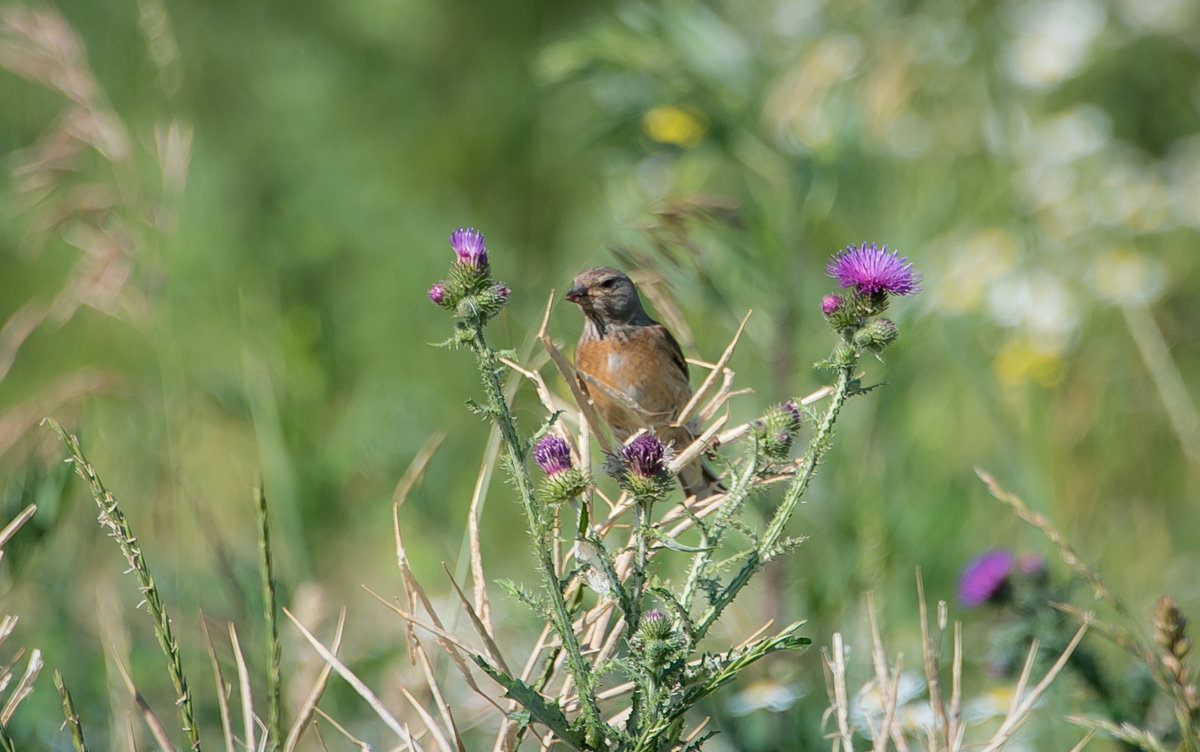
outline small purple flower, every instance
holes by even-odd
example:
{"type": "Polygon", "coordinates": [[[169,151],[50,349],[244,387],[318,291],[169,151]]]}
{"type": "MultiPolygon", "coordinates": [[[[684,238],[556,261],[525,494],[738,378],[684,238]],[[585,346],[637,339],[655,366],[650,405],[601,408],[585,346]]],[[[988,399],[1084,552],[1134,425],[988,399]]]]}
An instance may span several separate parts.
{"type": "Polygon", "coordinates": [[[450,237],[450,245],[457,255],[459,263],[473,267],[484,267],[488,264],[487,252],[483,235],[478,229],[459,227],[450,237]]]}
{"type": "Polygon", "coordinates": [[[629,465],[635,475],[642,478],[654,478],[665,471],[664,463],[665,449],[662,443],[654,436],[650,434],[642,434],[621,449],[621,454],[629,465]]]}
{"type": "Polygon", "coordinates": [[[826,273],[839,281],[841,288],[856,288],[857,292],[864,295],[883,293],[895,295],[911,295],[921,291],[920,274],[914,271],[906,257],[900,257],[896,251],[888,252],[886,244],[881,250],[873,243],[864,243],[859,246],[852,245],[834,255],[826,266],[826,273]]]}
{"type": "Polygon", "coordinates": [[[549,477],[572,468],[570,453],[570,448],[566,440],[556,435],[547,435],[538,442],[535,449],[534,456],[536,462],[549,477]]]}
{"type": "Polygon", "coordinates": [[[439,305],[443,302],[445,295],[445,291],[444,284],[439,282],[432,287],[428,292],[428,295],[432,302],[439,305]]]}
{"type": "Polygon", "coordinates": [[[842,303],[841,297],[836,295],[827,295],[823,297],[821,304],[822,311],[825,316],[830,316],[835,312],[842,303]]]}
{"type": "Polygon", "coordinates": [[[497,283],[494,288],[495,293],[498,299],[502,302],[507,301],[508,298],[511,292],[510,288],[502,283],[497,283]]]}
{"type": "Polygon", "coordinates": [[[1015,558],[1012,552],[1004,549],[997,549],[983,554],[972,560],[964,570],[959,582],[958,595],[959,601],[966,609],[981,605],[994,597],[1008,581],[1008,577],[1014,570],[1015,558]]]}
{"type": "Polygon", "coordinates": [[[642,618],[646,621],[660,621],[665,620],[666,616],[661,610],[654,608],[644,614],[642,618]]]}

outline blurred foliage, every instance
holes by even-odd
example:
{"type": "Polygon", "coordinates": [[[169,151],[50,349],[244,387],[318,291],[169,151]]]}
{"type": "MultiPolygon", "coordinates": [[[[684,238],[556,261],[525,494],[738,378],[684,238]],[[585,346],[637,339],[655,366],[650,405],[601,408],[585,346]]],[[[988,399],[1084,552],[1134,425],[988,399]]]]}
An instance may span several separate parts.
{"type": "MultiPolygon", "coordinates": [[[[328,630],[338,605],[349,606],[345,655],[377,687],[405,669],[400,622],[359,588],[396,592],[390,521],[391,491],[435,429],[448,437],[401,513],[419,575],[460,561],[464,513],[487,434],[461,404],[477,387],[462,360],[425,345],[446,337],[444,316],[423,295],[450,258],[443,238],[460,223],[486,231],[494,264],[514,289],[492,338],[533,354],[532,337],[550,292],[593,263],[638,263],[690,356],[714,360],[747,308],[756,311],[733,363],[743,387],[739,418],[821,385],[810,364],[827,352],[819,302],[829,253],[857,240],[899,247],[925,273],[926,293],[895,311],[902,341],[873,369],[889,386],[853,407],[795,532],[812,537],[774,573],[755,610],[728,617],[731,631],[769,615],[808,619],[811,638],[862,629],[861,592],[877,591],[885,625],[916,644],[913,568],[920,566],[933,599],[950,597],[959,566],[993,544],[1048,549],[986,495],[971,469],[984,466],[1052,518],[1146,617],[1160,592],[1173,592],[1185,613],[1197,614],[1199,282],[1192,273],[1200,225],[1200,8],[1186,0],[173,3],[171,0],[68,0],[48,41],[83,43],[59,68],[95,78],[40,78],[27,64],[42,63],[9,8],[0,33],[0,461],[10,517],[28,501],[43,505],[6,560],[6,610],[19,613],[21,641],[62,667],[91,740],[105,737],[109,699],[125,696],[106,663],[120,654],[148,696],[166,683],[155,657],[133,648],[153,640],[121,563],[70,486],[42,415],[73,427],[132,518],[174,613],[200,700],[214,699],[199,634],[197,608],[215,623],[236,620],[251,643],[258,614],[251,487],[263,475],[276,523],[282,601],[328,630]]],[[[815,655],[765,668],[762,681],[787,690],[776,712],[719,700],[715,747],[778,749],[779,738],[822,749],[820,666],[815,655]]],[[[485,518],[495,570],[519,579],[528,566],[526,552],[507,544],[519,526],[498,483],[485,518]]],[[[45,678],[10,730],[49,743],[61,716],[45,678]]],[[[379,733],[356,700],[335,686],[327,710],[370,738],[379,733]]],[[[575,341],[577,312],[556,308],[549,332],[564,345],[575,341]]],[[[1030,748],[1067,748],[1077,737],[1059,726],[1030,748]]],[[[971,682],[979,683],[986,619],[965,615],[980,642],[971,682]]],[[[113,699],[111,734],[124,735],[127,700],[113,699]]],[[[539,406],[528,394],[516,401],[528,428],[539,406]]],[[[285,661],[312,662],[286,633],[285,661]]],[[[526,617],[506,614],[516,640],[526,617]]]]}

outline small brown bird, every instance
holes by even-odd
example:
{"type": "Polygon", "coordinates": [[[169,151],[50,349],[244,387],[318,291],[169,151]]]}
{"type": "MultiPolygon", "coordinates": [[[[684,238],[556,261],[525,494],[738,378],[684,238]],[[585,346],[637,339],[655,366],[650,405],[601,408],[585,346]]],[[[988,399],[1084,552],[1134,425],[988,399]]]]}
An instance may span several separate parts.
{"type": "MultiPolygon", "coordinates": [[[[665,327],[652,319],[644,310],[636,287],[627,275],[611,267],[596,267],[580,272],[566,298],[580,306],[584,315],[584,328],[575,353],[575,367],[600,416],[607,422],[616,439],[623,442],[642,429],[652,430],[660,440],[680,451],[690,445],[696,436],[695,425],[672,425],[680,411],[691,398],[688,367],[679,344],[665,327]]],[[[724,490],[715,476],[700,458],[680,471],[679,480],[686,494],[702,499],[724,490]]]]}

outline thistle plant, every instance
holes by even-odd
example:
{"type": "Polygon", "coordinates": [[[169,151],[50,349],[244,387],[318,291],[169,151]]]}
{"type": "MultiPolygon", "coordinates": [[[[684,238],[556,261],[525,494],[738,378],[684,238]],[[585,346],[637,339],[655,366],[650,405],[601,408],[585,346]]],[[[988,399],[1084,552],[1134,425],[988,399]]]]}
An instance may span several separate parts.
{"type": "MultiPolygon", "coordinates": [[[[666,447],[653,434],[641,433],[608,453],[605,469],[616,481],[621,495],[613,501],[591,479],[587,435],[571,436],[569,411],[561,409],[539,373],[523,369],[487,342],[485,325],[502,310],[512,291],[495,277],[482,232],[461,227],[449,238],[455,257],[446,278],[428,290],[430,301],[455,315],[455,333],[443,345],[471,349],[483,385],[483,399],[469,406],[494,424],[503,441],[502,460],[523,513],[541,584],[535,592],[508,582],[503,587],[544,619],[553,638],[542,643],[547,651],[520,673],[508,669],[485,619],[471,617],[488,649],[469,654],[516,704],[502,727],[496,748],[515,749],[531,734],[544,746],[556,740],[573,749],[625,751],[699,749],[713,733],[686,727],[689,710],[752,664],[773,652],[799,650],[811,642],[797,633],[804,622],[713,652],[706,641],[720,617],[766,564],[795,548],[799,542],[785,533],[831,442],[837,417],[848,399],[866,392],[854,372],[863,353],[878,355],[898,338],[896,324],[880,317],[891,297],[919,292],[919,278],[907,260],[865,244],[835,255],[827,268],[845,290],[822,301],[822,309],[838,337],[833,353],[819,365],[834,371],[834,383],[811,396],[770,407],[760,419],[722,431],[724,419],[713,419],[731,390],[712,390],[720,374],[733,378],[726,366],[738,339],[732,342],[679,421],[695,416],[712,423],[693,445],[666,447]],[[722,459],[726,492],[704,499],[674,500],[674,475],[710,443],[741,450],[735,459],[722,459]],[[518,427],[503,384],[506,367],[534,381],[551,417],[531,434],[518,427]],[[782,497],[770,506],[767,525],[757,531],[740,518],[748,503],[782,484],[782,497]],[[798,460],[791,453],[807,422],[813,427],[807,446],[798,460]],[[568,550],[562,550],[561,530],[575,531],[568,550]],[[536,486],[531,475],[531,458],[545,476],[536,486]],[[608,514],[598,515],[597,500],[609,502],[608,514]],[[682,572],[682,582],[669,578],[669,571],[682,572]]],[[[572,370],[543,331],[542,341],[569,385],[574,383],[572,370]]],[[[597,425],[588,401],[572,386],[578,409],[597,425]]],[[[444,642],[453,655],[467,649],[444,642]]]]}

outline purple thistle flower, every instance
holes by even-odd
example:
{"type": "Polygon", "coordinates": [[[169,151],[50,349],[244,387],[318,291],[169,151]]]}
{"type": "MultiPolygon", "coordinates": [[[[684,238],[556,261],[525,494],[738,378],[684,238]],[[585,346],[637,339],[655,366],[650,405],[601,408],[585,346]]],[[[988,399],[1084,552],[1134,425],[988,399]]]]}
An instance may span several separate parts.
{"type": "Polygon", "coordinates": [[[665,620],[666,616],[661,610],[654,608],[644,614],[642,618],[647,621],[660,621],[665,620]]]}
{"type": "Polygon", "coordinates": [[[495,294],[502,302],[507,300],[511,292],[510,288],[502,283],[497,283],[494,288],[495,294]]]}
{"type": "Polygon", "coordinates": [[[966,608],[978,606],[989,601],[1003,588],[1014,568],[1015,558],[1012,552],[1004,549],[997,549],[983,554],[972,560],[964,570],[959,582],[958,595],[959,602],[966,608]]]}
{"type": "Polygon", "coordinates": [[[555,435],[547,435],[537,443],[534,454],[535,461],[549,477],[572,468],[569,445],[565,439],[555,435]]]}
{"type": "Polygon", "coordinates": [[[821,304],[822,311],[825,316],[830,316],[835,312],[842,303],[841,297],[836,295],[827,295],[823,297],[821,304]]]}
{"type": "Polygon", "coordinates": [[[473,267],[484,267],[488,264],[487,252],[483,235],[478,229],[459,227],[450,237],[450,245],[457,255],[459,263],[473,267]]]}
{"type": "Polygon", "coordinates": [[[650,434],[641,434],[620,450],[622,456],[629,464],[634,474],[642,478],[654,478],[665,471],[664,463],[665,449],[662,443],[654,436],[650,434]]]}
{"type": "Polygon", "coordinates": [[[445,289],[443,283],[439,282],[432,287],[428,292],[428,295],[432,302],[439,305],[443,302],[445,294],[445,289]]]}
{"type": "Polygon", "coordinates": [[[897,295],[911,295],[921,291],[920,274],[914,271],[906,257],[900,257],[896,251],[888,252],[886,244],[881,250],[874,243],[857,246],[852,245],[834,255],[826,266],[826,273],[839,281],[841,288],[854,287],[859,294],[870,295],[881,293],[897,295]]]}

